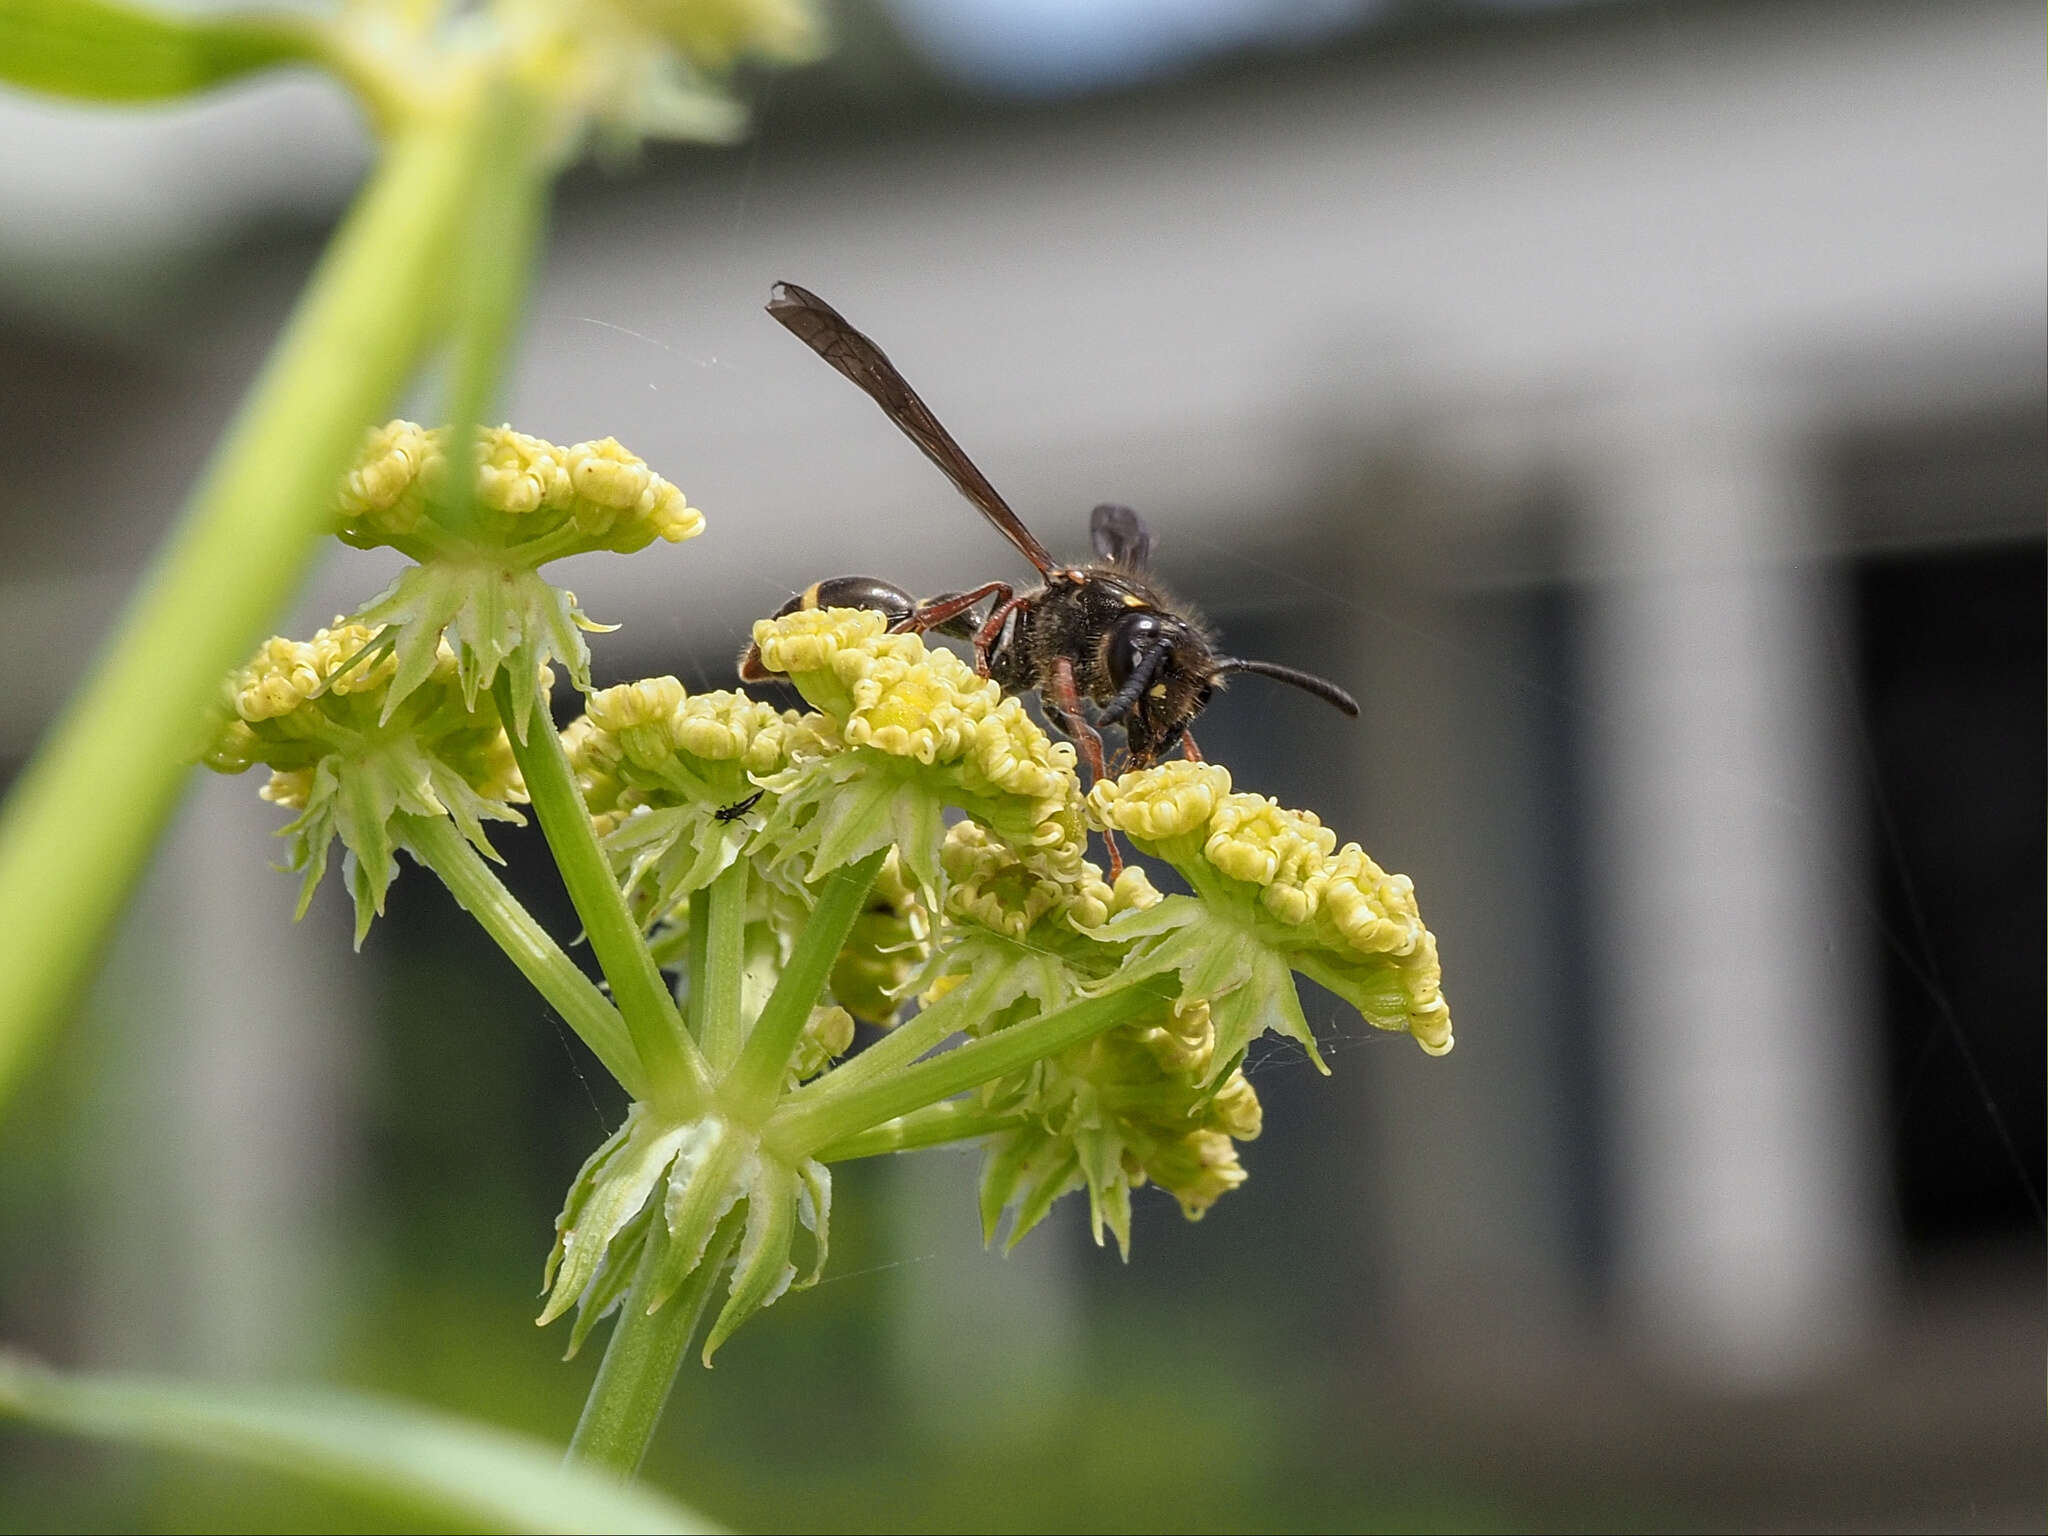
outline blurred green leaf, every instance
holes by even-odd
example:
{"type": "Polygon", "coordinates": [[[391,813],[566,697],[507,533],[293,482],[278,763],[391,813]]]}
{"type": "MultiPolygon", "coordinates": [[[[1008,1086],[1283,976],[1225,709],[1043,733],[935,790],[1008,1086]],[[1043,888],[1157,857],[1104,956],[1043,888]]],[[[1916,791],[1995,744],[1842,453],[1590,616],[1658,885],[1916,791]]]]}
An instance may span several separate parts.
{"type": "Polygon", "coordinates": [[[287,15],[176,16],[94,0],[0,0],[0,80],[59,95],[104,101],[150,101],[198,92],[251,72],[284,63],[318,61],[319,35],[308,24],[287,15]]]}
{"type": "Polygon", "coordinates": [[[22,1357],[0,1351],[0,1414],[58,1430],[222,1458],[319,1482],[356,1496],[385,1501],[422,1520],[487,1531],[685,1533],[715,1531],[717,1527],[653,1492],[562,1461],[560,1451],[539,1441],[386,1399],[331,1390],[214,1386],[132,1377],[63,1375],[22,1357]]]}

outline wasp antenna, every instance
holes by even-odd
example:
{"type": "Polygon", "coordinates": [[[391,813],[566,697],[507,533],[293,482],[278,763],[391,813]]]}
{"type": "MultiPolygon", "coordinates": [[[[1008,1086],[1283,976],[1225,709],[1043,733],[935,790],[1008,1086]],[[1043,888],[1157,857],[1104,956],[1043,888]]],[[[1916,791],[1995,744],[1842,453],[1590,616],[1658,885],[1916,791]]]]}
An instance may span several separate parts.
{"type": "Polygon", "coordinates": [[[1218,673],[1243,672],[1264,676],[1290,685],[1324,700],[1352,718],[1357,718],[1360,709],[1351,695],[1339,686],[1323,678],[1274,663],[1240,658],[1221,658],[1216,665],[1218,673]]]}

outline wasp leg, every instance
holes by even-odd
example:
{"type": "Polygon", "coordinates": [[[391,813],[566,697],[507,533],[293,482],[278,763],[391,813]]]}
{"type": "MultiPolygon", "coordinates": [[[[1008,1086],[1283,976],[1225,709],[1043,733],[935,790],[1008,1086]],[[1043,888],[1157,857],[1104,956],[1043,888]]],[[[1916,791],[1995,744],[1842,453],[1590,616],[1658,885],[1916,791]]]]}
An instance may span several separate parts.
{"type": "MultiPolygon", "coordinates": [[[[1100,733],[1082,714],[1071,658],[1059,657],[1053,664],[1052,673],[1054,705],[1067,732],[1075,741],[1089,770],[1091,785],[1107,776],[1100,733]]],[[[1105,827],[1102,833],[1109,860],[1109,879],[1113,884],[1123,870],[1123,860],[1113,833],[1105,827]]]]}
{"type": "Polygon", "coordinates": [[[946,629],[984,599],[995,598],[999,608],[1010,600],[1012,588],[1001,582],[991,582],[968,591],[944,595],[920,601],[908,615],[891,626],[891,633],[919,633],[946,629]]]}
{"type": "MultiPolygon", "coordinates": [[[[989,675],[989,652],[1011,614],[1026,607],[1029,601],[1028,597],[1012,595],[1010,589],[999,584],[992,584],[1000,587],[1001,594],[992,608],[989,616],[974,637],[975,669],[983,678],[989,675]]],[[[1068,672],[1070,697],[1075,697],[1074,718],[1079,719],[1077,698],[1072,687],[1072,675],[1070,666],[1068,672]]]]}
{"type": "Polygon", "coordinates": [[[1200,763],[1204,761],[1191,733],[1184,731],[1182,735],[1182,745],[1186,760],[1192,763],[1200,763]]]}

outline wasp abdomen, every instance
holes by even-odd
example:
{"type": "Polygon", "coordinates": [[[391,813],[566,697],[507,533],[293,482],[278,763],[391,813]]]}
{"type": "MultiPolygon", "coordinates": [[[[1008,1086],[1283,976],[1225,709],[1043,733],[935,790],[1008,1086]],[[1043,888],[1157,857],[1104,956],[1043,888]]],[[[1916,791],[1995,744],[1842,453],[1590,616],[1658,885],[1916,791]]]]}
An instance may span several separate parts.
{"type": "MultiPolygon", "coordinates": [[[[832,608],[855,608],[882,612],[892,628],[907,621],[919,606],[916,599],[897,585],[873,576],[840,576],[815,582],[780,606],[772,617],[780,618],[796,612],[832,608]]],[[[757,648],[750,643],[739,657],[738,670],[742,681],[757,683],[777,681],[761,664],[757,648]]]]}
{"type": "Polygon", "coordinates": [[[873,576],[840,576],[816,582],[784,604],[773,616],[780,617],[799,611],[832,608],[854,608],[878,611],[887,615],[892,626],[909,617],[918,607],[916,598],[894,584],[873,576]]]}

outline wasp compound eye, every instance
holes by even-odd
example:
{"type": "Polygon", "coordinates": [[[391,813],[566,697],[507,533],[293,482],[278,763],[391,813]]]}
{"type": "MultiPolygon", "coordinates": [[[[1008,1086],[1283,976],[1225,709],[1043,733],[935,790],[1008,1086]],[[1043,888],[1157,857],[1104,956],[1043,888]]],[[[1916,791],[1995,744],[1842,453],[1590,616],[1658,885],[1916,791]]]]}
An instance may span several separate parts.
{"type": "Polygon", "coordinates": [[[1147,658],[1161,649],[1165,640],[1166,626],[1158,614],[1138,613],[1119,620],[1112,632],[1105,659],[1112,685],[1121,693],[1128,682],[1143,666],[1147,658]]]}

